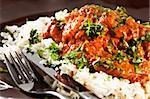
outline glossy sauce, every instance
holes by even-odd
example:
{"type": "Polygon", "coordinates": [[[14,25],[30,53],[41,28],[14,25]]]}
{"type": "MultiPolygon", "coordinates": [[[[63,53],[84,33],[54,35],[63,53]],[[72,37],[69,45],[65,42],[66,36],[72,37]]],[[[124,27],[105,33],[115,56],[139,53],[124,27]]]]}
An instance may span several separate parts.
{"type": "MultiPolygon", "coordinates": [[[[150,32],[150,28],[136,22],[132,17],[124,15],[127,17],[124,19],[120,19],[123,18],[119,11],[115,10],[105,11],[101,7],[93,5],[89,5],[91,6],[85,6],[78,10],[76,9],[71,12],[63,21],[66,24],[60,29],[56,26],[57,20],[52,20],[53,22],[49,27],[48,31],[40,36],[44,38],[42,39],[51,37],[58,43],[62,41],[64,45],[62,54],[60,55],[66,55],[64,54],[69,53],[77,48],[82,45],[83,46],[82,51],[84,51],[84,55],[88,60],[88,64],[91,64],[98,59],[100,60],[97,60],[103,63],[103,64],[99,66],[95,65],[92,65],[96,71],[103,71],[111,75],[128,79],[132,82],[139,82],[143,84],[149,79],[148,75],[150,74],[150,42],[145,42],[145,41],[135,45],[132,44],[134,40],[134,38],[139,39],[147,33],[150,32]],[[103,31],[99,31],[101,35],[91,38],[87,35],[86,30],[82,29],[84,25],[85,25],[87,21],[89,21],[96,26],[97,24],[101,24],[104,26],[103,31]],[[134,61],[133,57],[135,57],[133,52],[131,50],[131,45],[133,48],[132,50],[137,49],[136,56],[137,61],[139,57],[142,58],[142,62],[138,62],[138,70],[141,72],[139,73],[138,74],[135,68],[135,63],[131,62],[134,61]],[[125,43],[120,42],[122,39],[125,43]],[[123,21],[124,20],[123,26],[121,22],[122,21],[123,21]],[[127,52],[128,50],[129,48],[129,52],[127,52]]],[[[78,55],[79,59],[82,55],[78,55]]]]}

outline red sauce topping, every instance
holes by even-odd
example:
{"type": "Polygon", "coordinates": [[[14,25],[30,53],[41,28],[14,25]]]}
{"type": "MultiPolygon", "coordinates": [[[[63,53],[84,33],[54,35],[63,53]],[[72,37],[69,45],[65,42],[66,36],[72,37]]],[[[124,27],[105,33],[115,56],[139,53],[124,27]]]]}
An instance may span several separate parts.
{"type": "MultiPolygon", "coordinates": [[[[61,26],[57,24],[60,24],[58,20],[53,20],[52,24],[50,25],[48,30],[47,32],[42,34],[41,37],[43,38],[47,38],[52,37],[57,43],[62,42],[64,43],[63,52],[61,55],[65,55],[65,54],[75,50],[80,46],[82,46],[81,52],[84,53],[84,57],[88,60],[88,63],[85,65],[90,64],[95,70],[96,71],[102,71],[114,76],[123,78],[128,79],[132,82],[139,82],[144,83],[149,79],[148,76],[150,73],[150,42],[145,40],[147,36],[150,31],[150,28],[138,23],[131,17],[127,16],[127,14],[123,15],[120,12],[120,10],[104,10],[102,7],[90,5],[91,6],[85,6],[78,10],[76,9],[71,12],[67,17],[64,18],[66,19],[61,21],[65,23],[65,24],[61,26]]],[[[81,58],[83,54],[79,53],[76,58],[81,58]]]]}

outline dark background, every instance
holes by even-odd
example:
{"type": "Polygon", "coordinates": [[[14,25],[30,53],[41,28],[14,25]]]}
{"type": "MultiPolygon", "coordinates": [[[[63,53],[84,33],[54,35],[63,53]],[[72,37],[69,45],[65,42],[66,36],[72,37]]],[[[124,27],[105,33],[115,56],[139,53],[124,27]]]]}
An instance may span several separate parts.
{"type": "MultiPolygon", "coordinates": [[[[0,0],[0,28],[9,23],[14,24],[16,24],[25,22],[25,20],[26,18],[33,19],[32,16],[35,18],[35,16],[49,16],[56,11],[66,8],[70,10],[75,8],[78,7],[78,8],[86,4],[97,4],[101,5],[105,7],[113,8],[113,9],[117,7],[115,6],[124,6],[127,10],[129,15],[130,15],[137,19],[141,19],[143,21],[150,21],[150,9],[149,4],[150,6],[150,0],[0,0]],[[33,15],[31,16],[29,15],[33,15]]],[[[14,99],[19,98],[24,98],[28,99],[32,97],[27,96],[24,94],[14,89],[8,89],[10,90],[0,91],[0,98],[10,98],[14,99]]],[[[12,81],[8,73],[0,73],[0,79],[4,80],[6,82],[11,85],[13,85],[12,81]]],[[[5,66],[0,60],[0,67],[5,67],[5,66]]]]}
{"type": "Polygon", "coordinates": [[[114,8],[119,5],[119,6],[121,5],[127,8],[128,13],[137,19],[140,19],[144,21],[150,21],[149,8],[150,10],[149,6],[150,0],[0,0],[0,23],[2,23],[25,16],[31,15],[44,12],[51,12],[56,11],[60,9],[69,8],[67,9],[72,9],[76,7],[80,7],[86,4],[92,4],[92,3],[101,5],[107,7],[114,8]]]}

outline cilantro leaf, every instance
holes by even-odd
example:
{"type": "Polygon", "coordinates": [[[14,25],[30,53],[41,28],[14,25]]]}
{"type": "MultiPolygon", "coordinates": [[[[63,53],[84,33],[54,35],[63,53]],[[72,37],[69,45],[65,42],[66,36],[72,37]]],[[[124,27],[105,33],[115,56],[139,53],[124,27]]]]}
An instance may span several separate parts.
{"type": "Polygon", "coordinates": [[[94,18],[97,19],[98,19],[98,17],[95,13],[94,15],[94,18]]]}
{"type": "Polygon", "coordinates": [[[136,73],[140,74],[141,72],[141,70],[139,70],[138,65],[139,64],[135,64],[134,66],[135,70],[136,73]]]}
{"type": "Polygon", "coordinates": [[[60,57],[58,54],[54,53],[53,53],[49,56],[54,60],[59,60],[60,58],[60,57]]]}
{"type": "Polygon", "coordinates": [[[60,49],[56,46],[55,42],[54,44],[53,42],[49,48],[52,53],[59,53],[60,51],[60,49]]]}
{"type": "Polygon", "coordinates": [[[103,38],[104,34],[103,31],[104,33],[104,26],[101,24],[96,25],[96,24],[93,23],[89,20],[88,19],[85,25],[84,25],[82,29],[85,30],[86,33],[89,38],[92,39],[97,37],[100,36],[101,33],[103,38]]]}
{"type": "Polygon", "coordinates": [[[150,32],[148,32],[145,37],[145,41],[150,42],[150,32]]]}
{"type": "Polygon", "coordinates": [[[38,38],[38,34],[36,29],[32,29],[30,33],[30,37],[29,40],[30,44],[34,44],[40,42],[40,39],[38,38]]]}

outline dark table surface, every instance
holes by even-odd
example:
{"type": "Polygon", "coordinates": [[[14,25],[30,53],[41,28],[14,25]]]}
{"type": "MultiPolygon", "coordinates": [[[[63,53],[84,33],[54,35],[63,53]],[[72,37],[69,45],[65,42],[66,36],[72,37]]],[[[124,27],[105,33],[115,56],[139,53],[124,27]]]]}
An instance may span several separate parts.
{"type": "MultiPolygon", "coordinates": [[[[0,0],[0,24],[1,26],[3,22],[4,23],[18,24],[14,22],[16,21],[11,21],[18,18],[26,16],[34,15],[34,14],[46,12],[46,13],[42,14],[44,15],[48,12],[53,12],[57,11],[61,9],[67,8],[70,10],[74,8],[78,7],[78,8],[86,4],[97,4],[101,5],[105,7],[116,8],[116,6],[124,6],[127,10],[129,15],[130,15],[137,19],[141,19],[143,21],[150,21],[150,13],[149,0],[0,0]]],[[[0,91],[0,98],[23,98],[28,99],[32,97],[30,97],[14,89],[8,89],[10,90],[0,91]]],[[[0,79],[5,80],[8,84],[13,85],[14,85],[8,73],[0,73],[0,79]]],[[[0,63],[0,67],[5,67],[5,66],[1,61],[0,63]]]]}
{"type": "Polygon", "coordinates": [[[86,4],[91,4],[93,3],[101,5],[107,7],[114,8],[119,5],[119,6],[123,6],[127,8],[128,13],[133,16],[137,19],[141,19],[145,21],[149,21],[150,20],[149,9],[149,0],[0,0],[0,23],[1,23],[15,19],[21,17],[25,16],[42,12],[52,11],[56,11],[60,9],[69,8],[67,9],[72,9],[76,7],[80,7],[86,4]]]}

